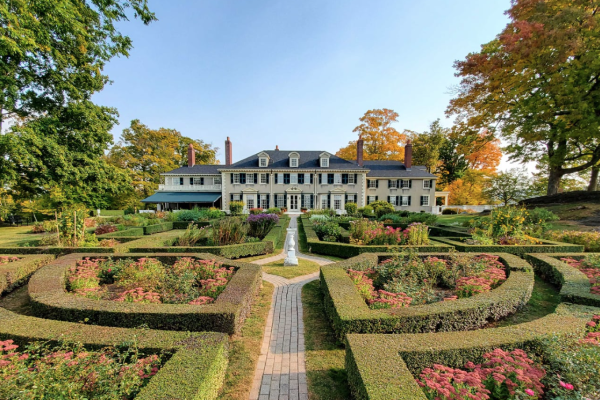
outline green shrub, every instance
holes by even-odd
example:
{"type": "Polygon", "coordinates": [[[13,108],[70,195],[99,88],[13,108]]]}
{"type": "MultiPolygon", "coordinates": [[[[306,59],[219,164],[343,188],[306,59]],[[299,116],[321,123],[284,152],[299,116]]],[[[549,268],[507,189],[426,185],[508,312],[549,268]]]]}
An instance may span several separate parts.
{"type": "Polygon", "coordinates": [[[445,215],[455,215],[463,212],[463,210],[459,208],[446,208],[442,210],[442,214],[445,215]]]}
{"type": "Polygon", "coordinates": [[[143,236],[144,234],[144,228],[140,227],[139,228],[135,227],[130,227],[129,229],[121,230],[115,232],[104,234],[99,237],[100,238],[105,239],[103,238],[122,237],[128,237],[143,236]]]}
{"type": "MultiPolygon", "coordinates": [[[[261,281],[261,268],[257,265],[236,262],[210,254],[202,253],[187,253],[168,256],[163,254],[153,257],[164,263],[175,263],[179,257],[188,257],[222,262],[225,268],[233,267],[237,270],[225,289],[214,303],[205,305],[128,303],[105,300],[93,300],[66,293],[64,284],[68,270],[85,256],[69,256],[58,259],[32,276],[28,286],[34,314],[47,318],[73,322],[84,321],[99,325],[131,328],[145,325],[153,329],[163,329],[193,331],[217,331],[233,334],[239,331],[249,310],[255,294],[260,287],[261,281]]],[[[136,260],[147,257],[144,253],[112,256],[114,260],[129,258],[136,260]]],[[[261,245],[264,243],[254,243],[248,245],[261,245]]]]}
{"type": "Polygon", "coordinates": [[[193,221],[198,221],[204,214],[199,208],[195,207],[193,209],[187,210],[183,210],[179,211],[175,214],[177,218],[178,221],[184,221],[188,222],[193,221]]]}
{"type": "Polygon", "coordinates": [[[195,246],[199,242],[205,242],[208,238],[210,233],[209,229],[205,228],[198,228],[193,224],[189,224],[186,230],[183,235],[175,239],[172,244],[174,246],[186,246],[184,247],[195,246]]]}
{"type": "Polygon", "coordinates": [[[350,202],[345,204],[345,211],[346,211],[348,215],[354,215],[357,213],[358,209],[358,208],[357,204],[353,202],[350,202]]]}
{"type": "Polygon", "coordinates": [[[358,213],[362,214],[365,217],[371,217],[375,216],[374,210],[372,206],[368,205],[365,205],[367,206],[358,209],[358,213]]]}
{"type": "Polygon", "coordinates": [[[390,203],[386,201],[378,200],[379,201],[372,202],[367,206],[371,207],[373,209],[375,214],[378,218],[386,214],[390,213],[394,213],[395,210],[394,206],[390,203]]]}
{"type": "Polygon", "coordinates": [[[168,230],[173,230],[173,222],[166,222],[158,224],[145,226],[143,229],[144,229],[144,233],[145,235],[149,235],[161,232],[170,231],[168,230]]]}
{"type": "Polygon", "coordinates": [[[281,213],[281,209],[277,207],[269,207],[266,212],[270,214],[275,214],[280,215],[281,213]]]}
{"type": "Polygon", "coordinates": [[[577,252],[583,251],[583,246],[568,244],[545,240],[539,244],[521,245],[471,245],[464,242],[461,238],[455,237],[451,238],[443,237],[436,237],[435,240],[452,246],[461,252],[490,252],[495,253],[497,252],[508,253],[522,256],[529,253],[554,253],[577,252]]]}
{"type": "Polygon", "coordinates": [[[125,211],[126,210],[100,210],[100,215],[103,216],[123,216],[126,214],[125,211]]]}
{"type": "Polygon", "coordinates": [[[331,242],[337,242],[341,236],[342,228],[335,221],[317,221],[313,223],[313,228],[320,240],[331,242]]]}
{"type": "Polygon", "coordinates": [[[5,292],[8,292],[19,286],[22,282],[26,281],[29,276],[38,269],[54,260],[54,255],[41,255],[37,256],[33,255],[26,255],[24,256],[20,256],[18,260],[5,264],[0,264],[0,296],[5,292]]]}
{"type": "Polygon", "coordinates": [[[244,203],[240,201],[231,201],[229,205],[229,210],[231,215],[237,216],[242,214],[244,203]]]}
{"type": "Polygon", "coordinates": [[[560,242],[583,245],[586,252],[600,252],[600,232],[593,231],[591,232],[571,231],[568,230],[564,231],[548,231],[542,235],[542,238],[560,242]]]}
{"type": "Polygon", "coordinates": [[[243,243],[248,233],[249,226],[243,222],[241,218],[232,217],[216,221],[212,227],[212,245],[221,246],[243,243]]]}

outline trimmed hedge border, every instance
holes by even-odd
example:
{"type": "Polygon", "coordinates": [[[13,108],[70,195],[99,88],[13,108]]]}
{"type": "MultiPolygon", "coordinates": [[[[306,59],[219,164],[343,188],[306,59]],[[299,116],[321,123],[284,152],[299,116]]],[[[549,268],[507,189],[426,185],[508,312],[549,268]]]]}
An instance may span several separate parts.
{"type": "Polygon", "coordinates": [[[514,254],[514,255],[523,256],[528,253],[556,253],[579,252],[583,252],[584,246],[546,240],[540,240],[544,244],[538,245],[512,245],[469,245],[457,240],[453,240],[456,238],[440,237],[435,237],[437,241],[453,246],[460,252],[474,252],[481,253],[498,252],[514,254]]]}
{"type": "Polygon", "coordinates": [[[143,236],[144,234],[144,229],[141,227],[132,227],[128,229],[119,230],[115,232],[108,233],[100,235],[97,235],[97,238],[101,240],[105,238],[126,237],[143,236]]]}
{"type": "Polygon", "coordinates": [[[174,223],[172,222],[165,222],[158,224],[150,225],[143,227],[144,233],[146,235],[150,235],[156,233],[172,230],[174,229],[174,223]]]}
{"type": "MultiPolygon", "coordinates": [[[[510,272],[506,281],[497,288],[489,292],[476,295],[469,298],[395,309],[371,310],[360,295],[346,271],[347,269],[362,270],[374,267],[383,259],[391,257],[389,253],[365,254],[331,265],[321,267],[320,278],[322,290],[324,294],[324,309],[330,320],[338,338],[343,339],[346,334],[353,333],[412,333],[469,330],[480,328],[488,323],[490,319],[497,320],[515,312],[527,304],[533,290],[534,282],[534,275],[532,267],[522,259],[506,253],[496,253],[507,267],[510,272]]],[[[423,253],[422,256],[435,256],[441,258],[448,255],[443,253],[423,253]]]]}
{"type": "Polygon", "coordinates": [[[15,255],[25,255],[42,254],[63,255],[75,253],[115,253],[115,248],[91,247],[6,247],[4,248],[0,248],[0,254],[15,255]]]}
{"type": "Polygon", "coordinates": [[[555,253],[553,254],[526,254],[525,259],[533,266],[536,271],[547,280],[561,288],[560,292],[561,300],[564,302],[600,307],[600,295],[594,294],[590,292],[591,285],[587,276],[577,269],[560,260],[567,257],[579,260],[592,253],[555,253]]]}
{"type": "Polygon", "coordinates": [[[374,246],[370,245],[358,245],[342,243],[321,241],[315,232],[312,227],[312,223],[305,215],[298,219],[299,223],[299,229],[304,229],[307,241],[307,245],[311,253],[334,256],[342,258],[347,258],[357,256],[364,253],[375,253],[384,252],[397,249],[409,248],[421,252],[449,252],[453,250],[453,246],[445,243],[440,243],[435,240],[430,240],[432,244],[421,246],[394,246],[378,245],[374,246]]]}
{"type": "MultiPolygon", "coordinates": [[[[472,237],[467,233],[450,229],[445,227],[435,226],[429,226],[428,224],[430,237],[472,237]]],[[[395,229],[399,228],[406,229],[409,224],[391,223],[384,223],[384,227],[391,227],[395,229]]],[[[344,229],[349,230],[350,228],[350,222],[343,222],[338,224],[344,229]]]]}
{"type": "Polygon", "coordinates": [[[393,335],[349,334],[347,338],[345,365],[353,398],[360,400],[426,400],[427,398],[415,379],[422,370],[435,364],[440,364],[455,368],[464,366],[467,361],[481,362],[484,354],[496,348],[511,350],[518,348],[538,354],[543,354],[541,339],[551,335],[581,334],[592,315],[600,310],[589,307],[561,304],[554,313],[534,321],[513,326],[472,331],[393,335]]]}
{"type": "Polygon", "coordinates": [[[174,399],[196,399],[211,400],[216,399],[223,384],[228,361],[228,336],[222,333],[192,333],[143,329],[130,329],[88,325],[83,324],[50,320],[20,315],[0,307],[0,340],[13,339],[18,345],[24,345],[32,341],[63,341],[82,342],[87,348],[100,349],[107,346],[120,346],[135,342],[138,348],[144,353],[156,353],[166,349],[175,352],[136,397],[137,400],[174,399]]]}
{"type": "Polygon", "coordinates": [[[195,221],[197,222],[189,221],[174,221],[173,224],[173,229],[187,229],[190,223],[193,223],[196,227],[200,228],[212,225],[210,221],[195,221]]]}
{"type": "Polygon", "coordinates": [[[242,325],[250,309],[253,297],[261,285],[261,266],[246,263],[236,262],[209,254],[201,253],[181,254],[175,255],[167,253],[149,254],[126,254],[116,254],[113,258],[132,258],[153,257],[165,262],[173,262],[180,257],[193,257],[201,259],[221,261],[226,267],[235,267],[237,270],[223,292],[214,303],[206,305],[168,304],[148,304],[119,302],[108,300],[93,300],[70,294],[66,291],[65,278],[69,267],[85,257],[95,258],[105,256],[101,254],[71,255],[60,258],[35,273],[30,280],[28,287],[34,315],[51,319],[75,322],[87,320],[98,325],[132,328],[145,325],[152,329],[165,329],[181,331],[213,331],[234,334],[240,331],[242,325]]]}
{"type": "Polygon", "coordinates": [[[12,290],[28,279],[30,275],[43,266],[53,261],[55,257],[52,255],[26,255],[24,256],[20,256],[18,261],[11,262],[7,264],[0,265],[0,296],[4,293],[12,290]]]}

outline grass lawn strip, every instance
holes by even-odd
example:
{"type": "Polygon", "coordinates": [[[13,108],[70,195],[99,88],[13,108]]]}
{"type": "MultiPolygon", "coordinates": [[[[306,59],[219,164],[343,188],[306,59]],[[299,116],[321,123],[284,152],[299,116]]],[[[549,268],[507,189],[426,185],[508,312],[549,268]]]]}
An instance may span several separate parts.
{"type": "MultiPolygon", "coordinates": [[[[54,255],[20,255],[18,261],[11,262],[4,264],[0,264],[0,295],[13,289],[18,286],[29,278],[29,276],[43,266],[54,260],[54,255]]],[[[7,255],[10,257],[14,257],[14,255],[7,255]]],[[[3,256],[0,252],[0,257],[3,256]]]]}
{"type": "Polygon", "coordinates": [[[323,307],[323,298],[318,280],[305,284],[302,290],[302,302],[304,310],[304,328],[306,352],[306,366],[309,398],[316,400],[342,400],[351,398],[344,365],[345,353],[344,347],[336,339],[335,334],[328,320],[323,307]]]}
{"type": "Polygon", "coordinates": [[[276,261],[262,266],[263,271],[272,275],[275,275],[290,279],[300,276],[311,274],[319,271],[320,267],[317,263],[304,259],[299,258],[298,260],[299,266],[284,266],[284,260],[276,261]]]}

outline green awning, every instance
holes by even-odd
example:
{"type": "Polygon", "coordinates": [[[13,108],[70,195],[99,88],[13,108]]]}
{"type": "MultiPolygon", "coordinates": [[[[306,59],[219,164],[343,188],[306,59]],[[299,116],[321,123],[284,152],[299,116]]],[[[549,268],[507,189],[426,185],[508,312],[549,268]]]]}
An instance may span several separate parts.
{"type": "Polygon", "coordinates": [[[147,203],[215,203],[221,196],[221,192],[158,192],[141,201],[147,203]]]}

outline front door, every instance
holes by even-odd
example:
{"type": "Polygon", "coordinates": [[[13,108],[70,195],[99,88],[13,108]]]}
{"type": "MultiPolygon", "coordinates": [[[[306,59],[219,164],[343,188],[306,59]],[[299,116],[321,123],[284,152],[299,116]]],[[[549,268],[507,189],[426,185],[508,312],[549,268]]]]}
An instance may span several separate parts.
{"type": "Polygon", "coordinates": [[[289,211],[300,211],[299,206],[299,195],[294,194],[290,194],[292,195],[289,195],[289,211]]]}

